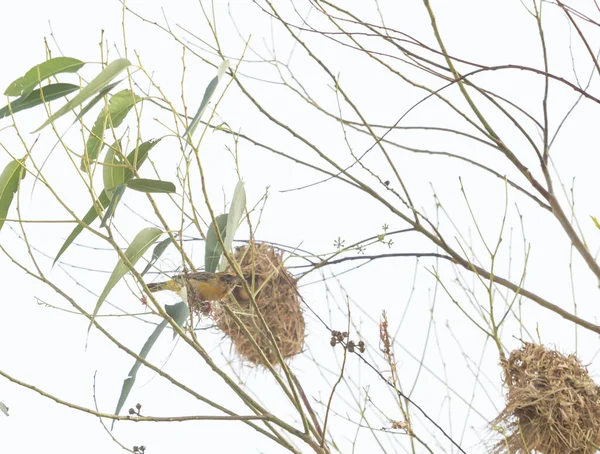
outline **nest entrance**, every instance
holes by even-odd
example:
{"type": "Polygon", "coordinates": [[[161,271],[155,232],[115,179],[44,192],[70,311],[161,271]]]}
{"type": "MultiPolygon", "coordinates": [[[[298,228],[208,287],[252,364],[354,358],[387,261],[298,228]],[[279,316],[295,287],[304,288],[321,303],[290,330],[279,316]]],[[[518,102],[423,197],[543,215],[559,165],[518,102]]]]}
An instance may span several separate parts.
{"type": "MultiPolygon", "coordinates": [[[[247,245],[236,248],[234,255],[251,289],[253,277],[256,306],[265,323],[262,322],[247,293],[240,287],[235,288],[231,296],[214,308],[214,318],[217,325],[231,340],[238,355],[250,363],[266,366],[266,362],[254,345],[249,336],[254,340],[271,365],[278,364],[278,357],[271,339],[270,331],[283,358],[287,359],[301,352],[304,344],[305,330],[305,322],[300,306],[296,280],[285,268],[281,251],[265,243],[251,243],[247,245]]],[[[234,273],[229,266],[226,271],[234,273]]]]}
{"type": "Polygon", "coordinates": [[[521,349],[512,351],[508,360],[502,364],[505,375],[505,383],[508,388],[506,407],[492,423],[492,426],[504,426],[504,438],[495,445],[492,452],[496,454],[538,452],[542,454],[595,454],[600,443],[600,389],[590,377],[586,369],[574,354],[566,356],[555,350],[550,350],[542,346],[526,342],[521,349]]]}

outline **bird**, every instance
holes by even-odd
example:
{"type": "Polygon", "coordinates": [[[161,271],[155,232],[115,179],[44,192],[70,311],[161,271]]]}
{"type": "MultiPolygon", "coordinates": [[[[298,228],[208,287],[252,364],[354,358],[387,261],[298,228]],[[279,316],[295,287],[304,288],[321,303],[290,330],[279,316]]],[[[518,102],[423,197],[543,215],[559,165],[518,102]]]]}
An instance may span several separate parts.
{"type": "Polygon", "coordinates": [[[219,301],[226,297],[233,289],[241,283],[240,279],[235,275],[225,272],[212,273],[210,272],[198,272],[194,273],[179,274],[164,282],[152,283],[147,284],[150,291],[155,292],[167,290],[179,293],[185,285],[189,291],[194,292],[193,299],[200,301],[219,301]]]}

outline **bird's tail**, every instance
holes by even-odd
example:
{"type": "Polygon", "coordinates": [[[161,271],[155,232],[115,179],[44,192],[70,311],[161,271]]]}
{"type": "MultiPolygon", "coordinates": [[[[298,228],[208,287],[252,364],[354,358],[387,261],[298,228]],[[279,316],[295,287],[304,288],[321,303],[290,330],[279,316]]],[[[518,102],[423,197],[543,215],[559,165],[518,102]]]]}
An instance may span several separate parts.
{"type": "Polygon", "coordinates": [[[172,291],[177,292],[179,291],[181,287],[173,280],[169,280],[167,281],[155,283],[148,283],[147,285],[150,291],[152,292],[156,292],[164,290],[168,290],[172,291]]]}

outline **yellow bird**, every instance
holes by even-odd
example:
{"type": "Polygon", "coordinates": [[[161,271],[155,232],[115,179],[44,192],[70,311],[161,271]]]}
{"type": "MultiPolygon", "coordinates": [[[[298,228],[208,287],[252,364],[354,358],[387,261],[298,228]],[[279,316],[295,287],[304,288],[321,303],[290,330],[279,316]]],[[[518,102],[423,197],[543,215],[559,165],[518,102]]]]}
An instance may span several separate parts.
{"type": "Polygon", "coordinates": [[[148,287],[151,292],[156,292],[164,290],[168,290],[179,293],[183,287],[187,284],[187,290],[193,292],[193,298],[198,301],[220,301],[236,287],[240,282],[239,278],[235,275],[224,272],[215,273],[203,272],[183,274],[174,276],[169,280],[157,283],[149,283],[148,287]]]}

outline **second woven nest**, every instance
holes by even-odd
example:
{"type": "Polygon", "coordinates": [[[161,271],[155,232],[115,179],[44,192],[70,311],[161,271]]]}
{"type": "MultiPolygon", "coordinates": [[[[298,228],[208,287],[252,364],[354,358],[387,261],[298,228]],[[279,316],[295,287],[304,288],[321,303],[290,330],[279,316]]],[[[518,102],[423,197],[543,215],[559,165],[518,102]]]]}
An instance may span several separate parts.
{"type": "Polygon", "coordinates": [[[503,427],[503,438],[491,449],[494,454],[535,452],[543,454],[592,454],[597,452],[597,447],[600,443],[600,390],[576,356],[572,354],[566,356],[555,350],[531,343],[525,343],[521,349],[512,351],[509,358],[502,365],[505,375],[505,381],[508,391],[506,407],[492,423],[493,428],[503,427]]]}
{"type": "MultiPolygon", "coordinates": [[[[273,339],[284,360],[301,352],[304,344],[305,330],[305,322],[300,306],[296,280],[285,268],[281,251],[267,244],[261,243],[251,243],[247,245],[236,248],[234,256],[255,296],[256,309],[252,303],[250,297],[243,288],[237,287],[229,298],[215,308],[214,317],[217,326],[230,338],[237,353],[245,360],[256,365],[276,365],[279,361],[276,349],[273,344],[273,339]],[[259,352],[257,346],[264,355],[259,352]],[[256,347],[251,339],[255,341],[256,347]]],[[[234,273],[229,265],[226,271],[234,273]]]]}

